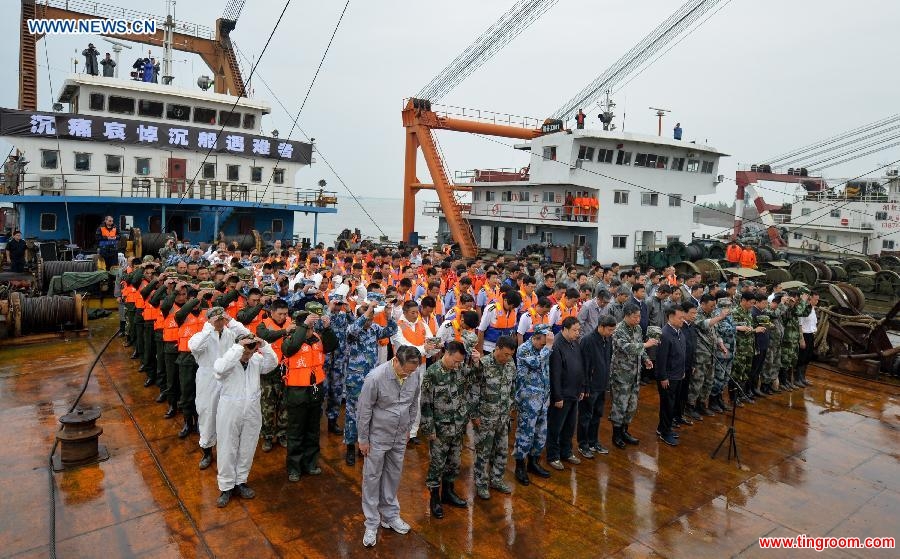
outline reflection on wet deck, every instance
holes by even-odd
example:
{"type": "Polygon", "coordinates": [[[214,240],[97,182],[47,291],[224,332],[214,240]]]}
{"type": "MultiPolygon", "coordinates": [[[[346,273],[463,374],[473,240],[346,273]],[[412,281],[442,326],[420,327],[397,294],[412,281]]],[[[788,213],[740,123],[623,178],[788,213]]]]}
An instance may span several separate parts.
{"type": "MultiPolygon", "coordinates": [[[[267,455],[258,450],[249,482],[258,495],[253,501],[234,500],[226,509],[216,509],[215,469],[199,472],[196,439],[178,440],[178,421],[162,419],[164,404],[155,404],[125,350],[113,342],[82,403],[102,406],[103,441],[112,455],[110,461],[57,475],[57,532],[59,557],[205,557],[460,557],[662,557],[789,556],[789,552],[760,550],[757,543],[759,536],[895,536],[900,511],[900,399],[897,388],[812,369],[812,388],[770,398],[738,411],[738,442],[745,468],[707,457],[725,432],[726,420],[722,415],[682,429],[681,446],[672,449],[654,439],[658,397],[653,387],[642,390],[639,412],[631,430],[642,444],[582,464],[524,488],[516,484],[511,497],[494,493],[491,501],[476,500],[467,510],[446,508],[443,521],[429,517],[424,480],[428,457],[425,446],[409,449],[400,496],[403,514],[414,530],[404,537],[381,530],[377,548],[363,550],[359,479],[362,463],[347,468],[339,438],[323,433],[323,475],[288,484],[280,448],[267,455]]],[[[83,340],[0,350],[0,434],[6,443],[0,454],[0,556],[46,557],[49,511],[46,460],[58,419],[78,390],[93,349],[83,340]]],[[[464,450],[459,490],[472,498],[472,450],[464,450]]],[[[825,551],[826,557],[887,557],[896,551],[825,551]]],[[[116,325],[111,321],[95,324],[99,331],[89,343],[98,348],[116,325]]]]}

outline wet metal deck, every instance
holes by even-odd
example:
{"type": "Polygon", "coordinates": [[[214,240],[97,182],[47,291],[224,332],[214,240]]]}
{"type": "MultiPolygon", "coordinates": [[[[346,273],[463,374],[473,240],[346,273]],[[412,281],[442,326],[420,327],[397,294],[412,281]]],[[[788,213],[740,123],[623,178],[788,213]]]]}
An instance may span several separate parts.
{"type": "MultiPolygon", "coordinates": [[[[60,557],[460,557],[727,557],[795,557],[797,552],[759,550],[759,536],[898,536],[900,520],[900,399],[897,388],[818,370],[809,371],[815,387],[766,399],[738,412],[738,442],[746,469],[707,456],[726,430],[722,415],[683,429],[680,448],[668,448],[654,438],[658,398],[654,387],[644,387],[633,431],[642,443],[532,482],[530,488],[515,484],[513,496],[495,495],[489,502],[478,500],[468,510],[446,509],[443,521],[429,517],[424,480],[428,457],[425,446],[407,452],[400,499],[404,517],[413,527],[406,537],[381,531],[377,548],[363,549],[359,482],[362,460],[353,468],[345,466],[339,437],[323,434],[323,475],[288,484],[280,447],[267,455],[258,450],[249,483],[258,492],[255,501],[234,500],[225,510],[216,509],[215,467],[199,472],[197,439],[178,440],[179,420],[163,420],[164,404],[153,404],[154,390],[141,387],[144,377],[117,340],[97,368],[82,404],[102,407],[102,441],[113,455],[109,461],[56,475],[58,552],[60,557]]],[[[79,390],[85,369],[116,324],[107,320],[93,323],[94,338],[0,350],[0,557],[46,557],[49,510],[46,460],[58,420],[79,390]]],[[[801,555],[821,557],[889,557],[894,551],[802,551],[801,555]]],[[[457,487],[471,497],[472,452],[464,449],[462,478],[457,487]]],[[[609,424],[603,421],[604,438],[608,440],[609,424]]]]}

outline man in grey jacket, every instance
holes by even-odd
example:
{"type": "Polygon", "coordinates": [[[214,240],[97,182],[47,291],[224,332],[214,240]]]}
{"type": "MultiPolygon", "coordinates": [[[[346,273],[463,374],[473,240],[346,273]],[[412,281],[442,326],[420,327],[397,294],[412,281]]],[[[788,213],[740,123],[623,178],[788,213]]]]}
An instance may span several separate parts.
{"type": "Polygon", "coordinates": [[[378,523],[400,534],[406,534],[411,527],[399,517],[400,509],[397,496],[406,446],[410,436],[410,430],[419,413],[417,406],[420,390],[420,378],[419,367],[422,357],[417,347],[404,345],[397,348],[394,358],[372,370],[365,379],[357,405],[358,448],[365,458],[362,480],[362,507],[366,519],[363,546],[370,547],[376,544],[378,523]]]}

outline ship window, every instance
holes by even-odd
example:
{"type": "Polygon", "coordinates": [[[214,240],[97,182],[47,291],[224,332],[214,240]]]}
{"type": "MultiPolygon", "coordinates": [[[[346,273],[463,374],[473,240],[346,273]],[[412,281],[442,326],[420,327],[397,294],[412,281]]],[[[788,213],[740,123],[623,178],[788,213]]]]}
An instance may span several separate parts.
{"type": "Polygon", "coordinates": [[[555,203],[556,201],[556,197],[554,192],[550,191],[545,191],[543,194],[543,202],[548,203],[555,203]]]}
{"type": "Polygon", "coordinates": [[[614,204],[628,204],[628,199],[629,191],[614,191],[614,204]]]}
{"type": "Polygon", "coordinates": [[[839,218],[841,217],[841,210],[839,209],[835,209],[830,211],[830,217],[839,218]]]}
{"type": "Polygon", "coordinates": [[[613,235],[612,238],[612,248],[623,249],[627,247],[627,235],[613,235]]]}
{"type": "Polygon", "coordinates": [[[575,235],[574,238],[574,244],[578,247],[583,247],[586,243],[586,236],[584,235],[575,235]]]}
{"type": "Polygon", "coordinates": [[[480,201],[481,196],[479,195],[481,194],[480,191],[475,190],[474,192],[473,190],[473,201],[480,201]]]}
{"type": "Polygon", "coordinates": [[[44,232],[51,232],[56,231],[57,227],[57,217],[55,213],[42,213],[40,217],[40,230],[44,232]]]}
{"type": "Polygon", "coordinates": [[[878,221],[884,221],[888,220],[888,212],[886,211],[879,211],[875,212],[875,220],[878,221]]]}
{"type": "Polygon", "coordinates": [[[557,160],[556,150],[556,146],[548,146],[543,148],[543,160],[557,160]]]}
{"type": "Polygon", "coordinates": [[[671,170],[684,171],[685,158],[676,157],[672,159],[671,170]]]}
{"type": "Polygon", "coordinates": [[[76,171],[90,171],[90,167],[91,153],[82,153],[76,152],[74,155],[74,167],[76,171]]]}
{"type": "Polygon", "coordinates": [[[272,222],[271,229],[272,233],[283,233],[283,219],[273,219],[272,222]]]}
{"type": "Polygon", "coordinates": [[[504,202],[508,202],[513,201],[513,195],[512,191],[505,191],[501,192],[501,201],[504,202]]]}
{"type": "Polygon", "coordinates": [[[56,150],[41,150],[41,167],[45,169],[54,169],[58,168],[59,158],[59,152],[56,150]]]}
{"type": "Polygon", "coordinates": [[[255,126],[256,115],[249,113],[245,113],[243,117],[243,128],[248,129],[255,129],[256,125],[255,126]]]}
{"type": "Polygon", "coordinates": [[[90,110],[97,111],[103,111],[105,103],[105,95],[97,93],[91,93],[89,96],[89,106],[90,110]]]}
{"type": "Polygon", "coordinates": [[[806,216],[810,215],[811,211],[811,209],[809,208],[801,208],[801,216],[806,216]]]}
{"type": "Polygon", "coordinates": [[[185,105],[173,104],[167,104],[166,118],[174,120],[184,121],[188,121],[190,117],[190,107],[185,105]]]}
{"type": "Polygon", "coordinates": [[[888,240],[884,239],[882,242],[882,249],[893,250],[895,246],[895,241],[893,240],[888,240]]]}
{"type": "Polygon", "coordinates": [[[240,125],[241,117],[241,113],[225,111],[223,110],[219,112],[219,123],[225,126],[238,128],[240,125]]]}
{"type": "Polygon", "coordinates": [[[800,240],[803,238],[803,234],[799,233],[795,233],[794,232],[793,237],[796,240],[800,240]]]}
{"type": "Polygon", "coordinates": [[[188,224],[188,232],[201,232],[201,217],[190,217],[188,224]]]}
{"type": "Polygon", "coordinates": [[[616,164],[619,165],[630,165],[631,161],[632,153],[630,152],[620,150],[617,155],[616,164]]]}
{"type": "Polygon", "coordinates": [[[262,167],[251,167],[251,182],[259,183],[262,182],[262,167]]]}
{"type": "Polygon", "coordinates": [[[524,229],[522,228],[516,228],[517,241],[518,240],[524,240],[524,229]]]}
{"type": "Polygon", "coordinates": [[[641,205],[648,206],[658,206],[658,193],[653,193],[645,192],[641,194],[641,205]]]}
{"type": "Polygon", "coordinates": [[[703,161],[702,164],[702,168],[701,172],[706,174],[710,174],[713,173],[714,166],[714,162],[710,161],[703,161]]]}
{"type": "Polygon", "coordinates": [[[658,156],[657,159],[656,168],[661,169],[666,169],[668,165],[668,157],[666,156],[658,156]]]}
{"type": "Polygon", "coordinates": [[[227,180],[232,181],[239,181],[239,165],[227,165],[227,180]]]}
{"type": "Polygon", "coordinates": [[[133,98],[110,95],[108,101],[108,111],[114,113],[129,114],[133,114],[135,109],[135,99],[133,98]]]}
{"type": "Polygon", "coordinates": [[[195,107],[193,110],[193,121],[197,123],[209,124],[212,125],[216,123],[216,112],[214,109],[210,109],[199,107],[195,107]]]}
{"type": "Polygon", "coordinates": [[[135,174],[145,176],[150,174],[150,158],[135,158],[136,165],[135,166],[135,174]]]}
{"type": "Polygon", "coordinates": [[[551,244],[553,241],[553,236],[552,232],[543,232],[542,230],[541,235],[541,243],[546,243],[551,244]]]}
{"type": "Polygon", "coordinates": [[[584,146],[579,147],[578,159],[583,160],[588,160],[592,162],[595,149],[594,147],[584,146]]]}
{"type": "Polygon", "coordinates": [[[645,166],[650,168],[654,168],[656,167],[657,159],[657,155],[653,154],[647,154],[646,158],[646,162],[645,166]]]}
{"type": "Polygon", "coordinates": [[[495,201],[496,195],[497,194],[493,191],[485,191],[485,200],[486,202],[490,202],[495,201]]]}
{"type": "Polygon", "coordinates": [[[681,195],[679,194],[673,194],[669,195],[669,206],[672,207],[680,207],[681,205],[681,195]]]}
{"type": "Polygon", "coordinates": [[[113,174],[118,174],[122,173],[122,156],[112,155],[106,155],[106,172],[113,174]]]}
{"type": "Polygon", "coordinates": [[[603,163],[611,163],[613,156],[613,150],[605,149],[598,149],[598,162],[603,163]]]}
{"type": "Polygon", "coordinates": [[[276,184],[284,184],[284,169],[273,169],[273,182],[276,184]]]}
{"type": "Polygon", "coordinates": [[[826,243],[834,245],[837,241],[837,236],[832,234],[828,234],[830,235],[826,235],[826,243]]]}
{"type": "Polygon", "coordinates": [[[146,116],[158,118],[162,118],[164,105],[162,102],[146,100],[143,99],[138,101],[138,114],[142,116],[146,116]]]}
{"type": "Polygon", "coordinates": [[[528,191],[520,191],[519,194],[519,200],[520,202],[529,203],[530,201],[530,195],[528,191]]]}
{"type": "Polygon", "coordinates": [[[687,164],[687,172],[698,172],[700,169],[700,160],[690,159],[687,164]]]}
{"type": "Polygon", "coordinates": [[[216,179],[216,163],[204,163],[203,168],[203,179],[216,179]]]}
{"type": "Polygon", "coordinates": [[[647,162],[647,154],[643,154],[639,153],[637,155],[636,153],[634,165],[637,166],[642,167],[646,166],[647,162]]]}

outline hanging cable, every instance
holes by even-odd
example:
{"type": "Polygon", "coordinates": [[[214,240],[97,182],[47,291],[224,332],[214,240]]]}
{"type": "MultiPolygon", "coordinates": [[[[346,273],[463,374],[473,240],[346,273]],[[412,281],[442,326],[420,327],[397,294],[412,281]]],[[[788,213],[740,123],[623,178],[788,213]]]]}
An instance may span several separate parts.
{"type": "MultiPolygon", "coordinates": [[[[55,138],[57,146],[57,156],[62,186],[64,209],[66,216],[66,220],[69,242],[74,244],[74,239],[72,235],[72,227],[69,210],[68,201],[67,182],[64,169],[64,164],[62,160],[62,152],[58,126],[56,126],[56,120],[54,117],[54,124],[55,138]]],[[[48,54],[49,46],[46,35],[44,38],[44,44],[45,58],[47,70],[47,77],[52,99],[53,97],[53,85],[48,54]]]]}
{"type": "Polygon", "coordinates": [[[807,145],[782,154],[764,159],[762,160],[773,166],[775,165],[782,166],[780,162],[797,157],[810,151],[824,147],[837,141],[841,141],[856,135],[862,134],[881,127],[900,121],[900,114],[896,114],[880,120],[872,122],[850,130],[842,132],[833,136],[812,144],[807,145]]]}

